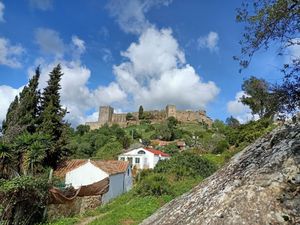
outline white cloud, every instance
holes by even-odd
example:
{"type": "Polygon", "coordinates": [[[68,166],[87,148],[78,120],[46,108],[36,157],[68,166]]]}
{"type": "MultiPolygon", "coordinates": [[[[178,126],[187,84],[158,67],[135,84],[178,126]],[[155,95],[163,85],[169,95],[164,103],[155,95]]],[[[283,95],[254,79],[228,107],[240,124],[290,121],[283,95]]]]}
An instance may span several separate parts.
{"type": "Polygon", "coordinates": [[[12,45],[9,40],[3,37],[0,37],[0,64],[8,66],[14,68],[18,68],[22,66],[20,60],[21,57],[25,51],[23,47],[19,44],[15,45],[12,45]]]}
{"type": "Polygon", "coordinates": [[[168,6],[173,0],[129,0],[125,1],[121,0],[111,0],[107,6],[110,13],[116,20],[122,30],[128,33],[133,33],[138,34],[149,27],[151,25],[145,17],[145,13],[146,13],[152,8],[156,6],[163,5],[168,6]]]}
{"type": "Polygon", "coordinates": [[[4,18],[4,14],[5,4],[4,6],[3,2],[0,1],[0,22],[5,22],[4,18]]]}
{"type": "Polygon", "coordinates": [[[206,36],[202,36],[198,38],[198,47],[201,48],[208,48],[210,52],[218,52],[219,48],[218,45],[219,37],[218,33],[211,31],[206,36]]]}
{"type": "Polygon", "coordinates": [[[114,67],[114,72],[120,86],[128,95],[132,96],[134,107],[141,104],[147,108],[160,108],[169,103],[175,104],[180,108],[193,108],[191,109],[203,108],[216,97],[219,92],[219,88],[212,82],[203,82],[195,71],[193,67],[185,63],[185,55],[174,38],[170,29],[164,29],[158,30],[152,27],[144,31],[141,35],[137,43],[132,43],[129,47],[122,55],[128,59],[128,61],[114,67]]]}
{"type": "Polygon", "coordinates": [[[85,47],[85,42],[81,39],[75,35],[73,35],[72,38],[72,42],[77,49],[82,53],[85,52],[86,48],[85,47]]]}
{"type": "Polygon", "coordinates": [[[4,85],[0,85],[0,126],[2,125],[2,121],[4,120],[6,116],[7,110],[10,104],[14,99],[17,94],[23,89],[23,86],[19,88],[16,89],[12,87],[4,85]]]}
{"type": "Polygon", "coordinates": [[[106,48],[102,48],[101,53],[102,51],[102,59],[105,63],[109,63],[109,62],[113,61],[112,51],[111,53],[110,49],[106,48]]]}
{"type": "Polygon", "coordinates": [[[295,44],[287,48],[288,52],[287,50],[288,55],[287,53],[285,60],[287,63],[293,63],[291,62],[295,59],[299,59],[300,57],[300,38],[296,38],[291,41],[295,44]]]}
{"type": "Polygon", "coordinates": [[[49,10],[53,8],[53,0],[29,0],[30,2],[31,7],[41,10],[42,10],[44,11],[49,10]]]}
{"type": "Polygon", "coordinates": [[[39,46],[42,51],[47,54],[52,54],[56,56],[57,57],[62,57],[64,53],[65,49],[65,46],[63,41],[60,37],[59,33],[57,31],[47,28],[37,28],[35,32],[35,40],[36,42],[39,46]]]}
{"type": "Polygon", "coordinates": [[[237,118],[240,122],[241,123],[245,123],[253,119],[257,119],[257,116],[253,116],[249,107],[243,104],[240,100],[243,96],[246,96],[246,94],[242,91],[238,92],[237,92],[234,100],[229,101],[227,104],[227,110],[229,114],[237,118]]]}
{"type": "MultiPolygon", "coordinates": [[[[41,60],[37,60],[35,65],[41,65],[42,71],[40,79],[40,88],[44,88],[49,77],[50,72],[59,62],[61,65],[63,74],[61,82],[61,101],[63,106],[67,108],[70,113],[67,114],[66,119],[71,122],[73,126],[86,122],[88,117],[84,114],[88,111],[93,110],[98,110],[99,105],[106,105],[124,101],[126,99],[126,95],[120,88],[118,84],[112,82],[108,87],[100,86],[95,89],[91,89],[87,86],[89,79],[91,75],[91,71],[79,62],[77,61],[57,61],[50,63],[46,63],[41,60]]],[[[32,75],[35,68],[31,68],[28,73],[32,75]]]]}

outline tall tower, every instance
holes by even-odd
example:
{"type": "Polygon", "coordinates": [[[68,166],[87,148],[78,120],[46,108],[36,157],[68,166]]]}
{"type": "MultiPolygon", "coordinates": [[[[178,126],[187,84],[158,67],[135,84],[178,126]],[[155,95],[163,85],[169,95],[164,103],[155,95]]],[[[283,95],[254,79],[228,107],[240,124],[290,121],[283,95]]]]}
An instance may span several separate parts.
{"type": "Polygon", "coordinates": [[[112,122],[112,117],[114,110],[112,107],[108,106],[100,106],[99,113],[99,117],[98,119],[99,123],[103,124],[112,122]]]}
{"type": "Polygon", "coordinates": [[[174,105],[167,105],[166,108],[167,119],[168,117],[172,117],[172,116],[176,118],[176,106],[174,105]]]}

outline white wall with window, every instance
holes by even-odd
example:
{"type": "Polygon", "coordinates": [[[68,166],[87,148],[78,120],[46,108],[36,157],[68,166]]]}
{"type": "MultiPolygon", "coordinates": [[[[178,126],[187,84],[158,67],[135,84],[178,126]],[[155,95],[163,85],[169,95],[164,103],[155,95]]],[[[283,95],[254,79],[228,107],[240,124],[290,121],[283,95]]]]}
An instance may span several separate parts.
{"type": "Polygon", "coordinates": [[[118,160],[127,161],[129,161],[132,167],[136,167],[138,169],[153,169],[158,162],[159,160],[163,160],[171,157],[167,154],[158,150],[145,148],[137,148],[139,149],[134,149],[121,155],[119,155],[118,160]]]}

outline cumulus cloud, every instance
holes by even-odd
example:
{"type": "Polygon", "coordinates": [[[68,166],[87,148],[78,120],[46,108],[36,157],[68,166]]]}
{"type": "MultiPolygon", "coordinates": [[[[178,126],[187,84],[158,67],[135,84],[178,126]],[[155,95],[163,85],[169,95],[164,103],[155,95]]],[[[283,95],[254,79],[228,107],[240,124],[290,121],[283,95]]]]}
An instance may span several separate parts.
{"type": "Polygon", "coordinates": [[[25,51],[23,47],[20,44],[12,45],[9,40],[3,37],[0,37],[0,64],[8,66],[14,68],[18,68],[22,66],[21,62],[20,61],[21,57],[25,51]]]}
{"type": "Polygon", "coordinates": [[[41,10],[45,11],[48,10],[52,9],[53,7],[53,0],[29,0],[31,7],[41,10]]]}
{"type": "Polygon", "coordinates": [[[57,57],[62,57],[64,53],[65,49],[65,46],[63,41],[60,37],[59,33],[57,31],[47,28],[37,28],[35,32],[35,40],[38,45],[42,51],[43,52],[47,54],[52,54],[56,56],[57,57]]]}
{"type": "Polygon", "coordinates": [[[219,92],[219,88],[212,82],[203,82],[192,66],[186,64],[184,52],[180,49],[177,41],[172,35],[171,29],[164,29],[158,30],[154,27],[150,27],[142,33],[137,43],[132,43],[126,51],[121,53],[127,60],[119,65],[114,66],[114,73],[120,86],[128,95],[132,97],[133,103],[136,106],[141,104],[147,108],[160,108],[169,103],[175,104],[180,108],[193,108],[191,109],[203,108],[216,97],[219,92]]]}
{"type": "Polygon", "coordinates": [[[4,14],[5,4],[4,6],[3,2],[0,1],[0,22],[5,22],[4,18],[4,14]]]}
{"type": "MultiPolygon", "coordinates": [[[[91,75],[91,71],[86,67],[77,61],[57,61],[50,63],[43,62],[41,59],[36,62],[37,65],[41,65],[42,71],[40,79],[40,88],[44,88],[49,77],[50,71],[60,62],[64,75],[62,76],[61,85],[61,101],[63,106],[67,108],[69,113],[67,114],[66,119],[71,122],[73,126],[86,122],[88,118],[92,118],[90,116],[86,117],[86,112],[91,110],[96,110],[101,105],[106,105],[124,101],[126,98],[126,94],[122,91],[117,83],[112,83],[107,86],[100,86],[95,89],[91,89],[87,86],[89,79],[91,75]]],[[[32,75],[35,68],[31,68],[28,74],[32,75]]]]}
{"type": "Polygon", "coordinates": [[[245,123],[251,120],[256,119],[257,119],[257,116],[253,116],[249,107],[243,104],[240,100],[243,96],[246,96],[246,94],[242,91],[238,92],[237,92],[234,100],[229,101],[227,104],[227,109],[228,113],[237,118],[240,122],[241,123],[245,123]]]}
{"type": "Polygon", "coordinates": [[[211,31],[206,36],[202,36],[198,38],[198,47],[201,48],[208,48],[210,52],[218,52],[219,48],[218,45],[219,37],[218,33],[211,31]]]}
{"type": "Polygon", "coordinates": [[[2,122],[5,118],[7,111],[8,108],[10,104],[14,99],[17,94],[23,89],[23,86],[19,88],[15,88],[8,86],[4,85],[0,85],[0,127],[2,124],[2,122]]]}
{"type": "Polygon", "coordinates": [[[152,8],[156,6],[164,5],[166,6],[170,4],[173,0],[129,0],[125,1],[121,0],[111,0],[107,6],[107,10],[108,9],[112,17],[114,17],[122,30],[128,33],[133,33],[138,34],[149,27],[151,25],[147,19],[146,20],[145,14],[152,8]]]}

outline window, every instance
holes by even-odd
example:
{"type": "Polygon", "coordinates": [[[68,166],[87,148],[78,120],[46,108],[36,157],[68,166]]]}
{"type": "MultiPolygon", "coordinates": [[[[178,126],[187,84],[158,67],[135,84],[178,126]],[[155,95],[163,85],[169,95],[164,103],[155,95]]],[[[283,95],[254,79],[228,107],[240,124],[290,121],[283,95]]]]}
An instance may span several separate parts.
{"type": "Polygon", "coordinates": [[[135,163],[138,164],[140,163],[140,158],[135,158],[135,163]]]}
{"type": "Polygon", "coordinates": [[[145,151],[141,150],[137,152],[139,153],[137,154],[145,154],[145,151]]]}
{"type": "Polygon", "coordinates": [[[125,161],[125,158],[123,157],[120,158],[121,161],[125,161]]]}

